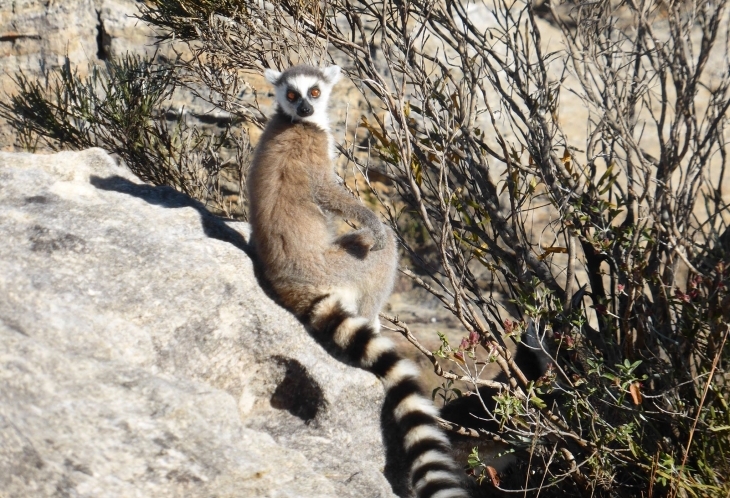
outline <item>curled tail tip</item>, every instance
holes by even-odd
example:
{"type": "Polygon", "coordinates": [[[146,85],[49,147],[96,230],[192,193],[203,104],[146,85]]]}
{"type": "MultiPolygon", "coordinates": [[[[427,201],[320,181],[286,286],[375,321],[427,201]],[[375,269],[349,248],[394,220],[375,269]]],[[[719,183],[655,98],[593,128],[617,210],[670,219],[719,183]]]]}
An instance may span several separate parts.
{"type": "Polygon", "coordinates": [[[411,468],[411,478],[416,498],[448,498],[468,498],[469,494],[464,487],[464,477],[450,454],[448,440],[441,430],[436,427],[429,426],[429,430],[422,430],[417,434],[410,433],[406,438],[407,454],[412,461],[411,468]]]}
{"type": "Polygon", "coordinates": [[[515,353],[515,362],[522,370],[529,380],[536,380],[548,371],[549,366],[554,360],[547,351],[547,347],[544,334],[538,334],[534,321],[530,320],[515,353]]]}
{"type": "Polygon", "coordinates": [[[393,402],[393,415],[402,432],[403,446],[406,456],[410,463],[412,485],[417,498],[468,498],[469,495],[464,486],[465,477],[451,455],[449,438],[439,426],[437,419],[438,411],[432,402],[423,394],[419,384],[412,378],[403,378],[387,391],[393,402]]]}

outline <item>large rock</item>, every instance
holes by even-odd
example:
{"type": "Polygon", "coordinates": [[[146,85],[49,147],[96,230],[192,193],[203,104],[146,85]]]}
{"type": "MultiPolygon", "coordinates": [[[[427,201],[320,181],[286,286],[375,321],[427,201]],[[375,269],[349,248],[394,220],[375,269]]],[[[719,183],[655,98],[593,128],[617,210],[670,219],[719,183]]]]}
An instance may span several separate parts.
{"type": "Polygon", "coordinates": [[[384,460],[380,429],[381,385],[374,376],[339,362],[322,349],[293,317],[267,297],[256,278],[245,240],[247,224],[223,222],[209,215],[202,206],[170,188],[145,186],[99,149],[46,155],[0,153],[0,458],[0,497],[59,496],[92,497],[386,497],[394,495],[382,474],[384,460]]]}

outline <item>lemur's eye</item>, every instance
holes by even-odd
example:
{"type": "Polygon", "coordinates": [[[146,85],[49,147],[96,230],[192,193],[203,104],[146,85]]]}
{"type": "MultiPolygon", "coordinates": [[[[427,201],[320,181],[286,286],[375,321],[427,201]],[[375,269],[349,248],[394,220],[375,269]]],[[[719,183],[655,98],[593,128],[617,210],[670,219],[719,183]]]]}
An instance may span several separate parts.
{"type": "Polygon", "coordinates": [[[309,93],[310,97],[314,98],[318,98],[321,94],[321,90],[319,88],[315,87],[309,90],[309,93]]]}
{"type": "Polygon", "coordinates": [[[293,102],[298,99],[297,98],[298,96],[296,92],[292,90],[289,90],[286,95],[287,99],[291,102],[293,102]]]}

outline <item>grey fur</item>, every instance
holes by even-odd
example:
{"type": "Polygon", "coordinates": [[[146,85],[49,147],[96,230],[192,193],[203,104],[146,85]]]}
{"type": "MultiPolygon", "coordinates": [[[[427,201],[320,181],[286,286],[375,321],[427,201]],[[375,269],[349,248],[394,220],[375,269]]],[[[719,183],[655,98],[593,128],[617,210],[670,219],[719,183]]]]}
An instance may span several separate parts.
{"type": "Polygon", "coordinates": [[[293,66],[283,72],[279,73],[278,78],[274,81],[269,81],[276,87],[277,87],[298,76],[309,76],[323,81],[332,84],[336,83],[320,68],[309,65],[302,64],[293,66]]]}
{"type": "Polygon", "coordinates": [[[321,80],[325,80],[327,79],[320,68],[308,65],[296,65],[283,72],[276,85],[277,86],[297,76],[310,76],[321,80]]]}

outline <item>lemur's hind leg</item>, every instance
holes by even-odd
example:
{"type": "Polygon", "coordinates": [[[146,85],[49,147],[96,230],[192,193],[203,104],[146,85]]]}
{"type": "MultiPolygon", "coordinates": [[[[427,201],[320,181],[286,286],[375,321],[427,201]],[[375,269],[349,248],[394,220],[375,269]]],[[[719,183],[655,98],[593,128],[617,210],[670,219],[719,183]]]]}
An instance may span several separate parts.
{"type": "Polygon", "coordinates": [[[397,274],[398,260],[397,246],[395,237],[391,230],[387,228],[386,245],[382,250],[369,252],[365,260],[366,268],[360,283],[361,287],[361,305],[360,314],[379,325],[378,315],[392,292],[397,274]]]}
{"type": "Polygon", "coordinates": [[[357,296],[357,315],[366,318],[372,323],[376,324],[379,312],[391,293],[395,280],[398,261],[397,246],[394,234],[390,229],[386,227],[386,240],[384,249],[376,251],[369,251],[367,246],[363,246],[363,232],[359,230],[347,233],[337,239],[331,251],[325,256],[332,268],[348,269],[346,279],[342,280],[341,286],[353,289],[357,296]]]}

